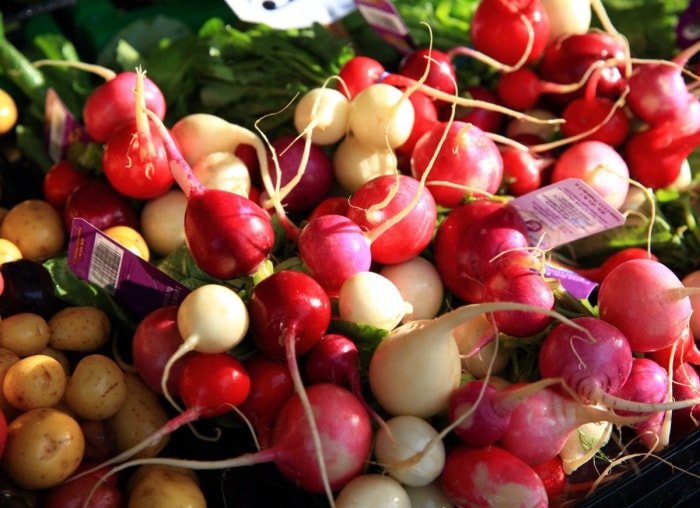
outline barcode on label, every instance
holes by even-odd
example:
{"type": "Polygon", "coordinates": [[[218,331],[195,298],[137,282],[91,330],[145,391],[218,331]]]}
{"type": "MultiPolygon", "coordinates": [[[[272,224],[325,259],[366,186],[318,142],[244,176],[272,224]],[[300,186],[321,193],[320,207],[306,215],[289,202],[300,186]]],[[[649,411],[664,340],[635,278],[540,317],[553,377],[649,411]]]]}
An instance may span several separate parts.
{"type": "Polygon", "coordinates": [[[100,235],[96,235],[88,275],[88,280],[94,284],[107,290],[110,294],[114,294],[118,280],[123,257],[123,249],[119,246],[114,245],[111,241],[100,235]]]}
{"type": "Polygon", "coordinates": [[[408,32],[406,25],[400,17],[391,13],[362,4],[358,4],[358,9],[369,24],[373,26],[401,36],[406,35],[408,32]]]}

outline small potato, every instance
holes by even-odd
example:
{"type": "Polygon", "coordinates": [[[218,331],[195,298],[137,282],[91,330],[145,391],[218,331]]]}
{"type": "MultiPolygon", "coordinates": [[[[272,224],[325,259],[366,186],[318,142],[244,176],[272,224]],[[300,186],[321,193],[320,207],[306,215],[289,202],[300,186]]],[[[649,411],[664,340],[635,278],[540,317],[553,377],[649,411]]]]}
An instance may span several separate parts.
{"type": "Polygon", "coordinates": [[[7,262],[13,261],[23,258],[22,254],[17,245],[11,241],[5,238],[0,238],[0,264],[7,262]]]}
{"type": "MultiPolygon", "coordinates": [[[[9,367],[20,360],[20,357],[12,351],[8,349],[0,347],[0,387],[1,387],[9,367]]],[[[2,389],[0,389],[0,412],[2,412],[8,422],[15,418],[22,411],[11,405],[6,399],[2,389]]]]}
{"type": "Polygon", "coordinates": [[[66,375],[62,365],[53,357],[37,354],[19,360],[9,367],[3,381],[3,394],[7,401],[16,408],[26,411],[37,408],[50,407],[58,404],[64,394],[67,382],[66,375]]]}
{"type": "Polygon", "coordinates": [[[63,351],[48,346],[38,353],[49,356],[50,356],[56,359],[63,367],[67,375],[70,375],[72,369],[71,362],[67,354],[63,351]]]}
{"type": "MultiPolygon", "coordinates": [[[[114,433],[116,452],[120,453],[132,447],[149,437],[170,419],[162,403],[162,399],[145,384],[136,373],[124,372],[127,389],[127,395],[125,401],[116,413],[105,421],[114,433]]],[[[154,457],[166,446],[169,440],[167,435],[154,444],[145,448],[135,455],[134,458],[154,457]]]]}
{"type": "Polygon", "coordinates": [[[43,260],[58,254],[64,249],[67,237],[65,226],[60,213],[47,201],[39,199],[27,199],[12,207],[8,212],[0,226],[0,237],[7,239],[18,247],[24,258],[35,260],[43,260]]]}
{"type": "Polygon", "coordinates": [[[74,414],[81,418],[89,420],[102,420],[115,414],[123,404],[127,396],[127,387],[124,373],[117,363],[109,357],[99,354],[91,354],[80,359],[67,383],[64,397],[67,405],[74,414]]]}
{"type": "Polygon", "coordinates": [[[116,241],[125,248],[146,261],[150,261],[150,251],[145,239],[137,230],[131,227],[123,225],[118,225],[107,228],[103,231],[106,235],[116,241]]]}
{"type": "Polygon", "coordinates": [[[24,312],[11,315],[0,321],[0,346],[11,350],[21,357],[26,357],[40,353],[49,344],[50,332],[47,321],[39,314],[28,312],[24,312]]]}
{"type": "Polygon", "coordinates": [[[153,508],[207,508],[206,499],[200,488],[198,480],[193,471],[186,469],[166,465],[148,464],[139,467],[130,478],[126,486],[128,502],[127,507],[132,508],[148,507],[153,508]]]}
{"type": "Polygon", "coordinates": [[[87,353],[96,351],[106,344],[109,340],[111,332],[111,324],[109,318],[105,312],[97,308],[88,306],[72,306],[60,310],[50,317],[48,323],[50,330],[49,346],[61,350],[87,353]]]}
{"type": "Polygon", "coordinates": [[[52,408],[36,408],[21,414],[8,425],[6,446],[2,459],[2,466],[7,475],[22,488],[35,490],[49,488],[59,484],[73,474],[83,459],[84,445],[84,438],[80,427],[76,420],[63,412],[52,408]]]}

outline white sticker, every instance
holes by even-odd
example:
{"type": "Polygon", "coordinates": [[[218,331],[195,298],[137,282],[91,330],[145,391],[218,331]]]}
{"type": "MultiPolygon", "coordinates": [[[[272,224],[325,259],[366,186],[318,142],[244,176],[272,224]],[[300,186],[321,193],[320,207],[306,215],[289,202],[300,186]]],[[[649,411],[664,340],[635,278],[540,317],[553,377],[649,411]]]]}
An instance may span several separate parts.
{"type": "Polygon", "coordinates": [[[259,23],[268,25],[273,28],[282,30],[308,27],[315,23],[326,25],[333,23],[356,9],[355,0],[226,0],[226,2],[240,20],[251,23],[259,23]]]}
{"type": "Polygon", "coordinates": [[[544,249],[552,249],[575,240],[624,224],[625,220],[624,216],[607,202],[592,188],[580,179],[570,178],[544,187],[519,197],[510,202],[524,218],[528,227],[530,243],[544,249]]]}

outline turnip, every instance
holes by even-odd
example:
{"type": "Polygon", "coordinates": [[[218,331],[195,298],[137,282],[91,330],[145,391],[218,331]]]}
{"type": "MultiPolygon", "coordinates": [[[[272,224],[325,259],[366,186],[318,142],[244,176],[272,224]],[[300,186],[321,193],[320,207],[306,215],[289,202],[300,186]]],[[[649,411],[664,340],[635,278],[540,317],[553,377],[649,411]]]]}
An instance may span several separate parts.
{"type": "Polygon", "coordinates": [[[680,280],[670,269],[660,262],[649,259],[632,259],[621,264],[609,272],[600,285],[598,296],[600,317],[618,328],[628,339],[633,352],[650,352],[668,347],[679,339],[688,324],[692,311],[689,295],[694,293],[694,288],[684,288],[680,280]]]}
{"type": "MultiPolygon", "coordinates": [[[[185,210],[185,233],[187,244],[195,261],[202,270],[213,277],[225,280],[255,273],[267,258],[274,244],[274,233],[269,215],[253,201],[228,191],[205,188],[196,177],[163,124],[149,111],[149,116],[157,127],[166,148],[175,180],[187,197],[187,206],[185,210]]],[[[238,142],[252,145],[256,148],[261,166],[266,167],[265,150],[261,140],[253,133],[245,128],[229,124],[229,133],[236,133],[238,142]]]]}

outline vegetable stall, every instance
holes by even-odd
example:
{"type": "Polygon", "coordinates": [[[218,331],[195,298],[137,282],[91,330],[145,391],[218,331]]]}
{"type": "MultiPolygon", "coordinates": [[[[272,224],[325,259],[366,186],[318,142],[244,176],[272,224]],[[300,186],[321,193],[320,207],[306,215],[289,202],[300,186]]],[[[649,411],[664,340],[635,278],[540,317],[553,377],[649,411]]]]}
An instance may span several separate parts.
{"type": "Polygon", "coordinates": [[[589,506],[693,503],[700,492],[698,409],[700,398],[700,248],[698,63],[700,3],[675,0],[481,0],[288,2],[263,7],[254,2],[159,0],[15,0],[3,5],[0,38],[0,259],[0,497],[17,506],[167,506],[184,497],[194,506],[491,506],[589,506]],[[515,483],[518,499],[501,497],[515,483]]]}

